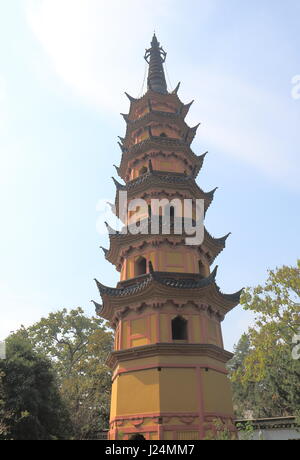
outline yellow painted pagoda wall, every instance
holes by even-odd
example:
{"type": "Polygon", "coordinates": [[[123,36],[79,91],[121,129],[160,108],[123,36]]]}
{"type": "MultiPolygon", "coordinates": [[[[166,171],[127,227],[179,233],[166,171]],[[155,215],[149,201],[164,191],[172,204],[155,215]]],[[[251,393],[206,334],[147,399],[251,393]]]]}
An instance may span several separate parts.
{"type": "MultiPolygon", "coordinates": [[[[196,212],[196,206],[193,202],[188,200],[184,202],[181,198],[174,198],[172,201],[162,196],[159,198],[153,198],[157,201],[152,201],[151,198],[146,198],[141,202],[133,202],[133,204],[129,203],[127,217],[126,224],[131,225],[149,217],[149,205],[151,208],[153,216],[170,216],[170,207],[174,207],[174,216],[177,218],[183,218],[185,214],[185,216],[190,218],[191,216],[195,221],[197,217],[196,212]]],[[[176,197],[176,190],[171,191],[176,197]]]]}
{"type": "MultiPolygon", "coordinates": [[[[154,158],[152,161],[153,169],[156,171],[162,171],[179,173],[183,173],[187,171],[187,166],[179,159],[172,158],[172,161],[164,158],[154,158]]],[[[149,165],[149,161],[146,160],[139,163],[137,168],[133,168],[131,171],[130,181],[131,180],[135,179],[140,176],[143,168],[147,168],[148,170],[149,165]]]]}
{"type": "Polygon", "coordinates": [[[168,123],[162,124],[153,123],[149,123],[146,127],[140,128],[132,132],[130,140],[132,144],[137,144],[149,138],[149,127],[151,127],[151,131],[153,136],[159,136],[163,135],[170,138],[177,139],[182,139],[182,133],[175,124],[168,123]]]}
{"type": "MultiPolygon", "coordinates": [[[[116,333],[115,348],[117,350],[127,349],[141,346],[159,343],[172,343],[172,320],[177,317],[179,313],[174,309],[174,305],[170,304],[164,307],[163,311],[158,311],[149,307],[141,314],[133,312],[128,313],[124,319],[119,323],[116,333]]],[[[207,313],[203,312],[199,313],[192,306],[185,309],[179,315],[188,322],[187,331],[188,329],[188,338],[186,343],[202,343],[211,344],[222,347],[223,343],[220,322],[210,317],[207,313]]]]}
{"type": "Polygon", "coordinates": [[[231,413],[232,409],[232,396],[231,391],[230,382],[226,375],[217,372],[212,370],[208,372],[203,372],[202,378],[203,380],[203,392],[204,408],[207,413],[217,413],[217,412],[226,414],[231,413]],[[222,392],[218,391],[222,387],[222,392]]]}
{"type": "MultiPolygon", "coordinates": [[[[159,111],[173,113],[177,111],[177,104],[174,102],[166,100],[162,100],[161,96],[156,97],[156,95],[152,95],[151,101],[152,109],[156,111],[159,111]]],[[[139,104],[132,110],[130,115],[132,119],[136,120],[142,117],[148,113],[149,113],[149,107],[146,100],[143,103],[139,104]]]]}
{"type": "Polygon", "coordinates": [[[230,387],[225,367],[216,360],[210,358],[182,356],[161,356],[149,358],[132,360],[120,364],[116,369],[113,380],[111,419],[111,439],[128,439],[133,432],[143,433],[146,439],[178,440],[183,439],[190,440],[203,438],[216,430],[216,422],[226,424],[234,433],[233,420],[233,414],[230,387]]]}
{"type": "MultiPolygon", "coordinates": [[[[152,159],[152,166],[155,171],[162,171],[180,173],[184,173],[188,174],[188,168],[187,164],[184,160],[179,157],[169,156],[169,159],[162,156],[157,156],[152,159]]],[[[149,160],[143,160],[141,159],[136,166],[131,168],[129,180],[133,180],[140,176],[143,168],[147,168],[148,170],[149,164],[149,160]]]]}
{"type": "MultiPolygon", "coordinates": [[[[142,251],[137,249],[128,257],[126,259],[123,263],[121,271],[121,281],[133,278],[137,276],[136,269],[136,265],[142,256],[146,259],[148,263],[151,261],[155,271],[163,272],[184,273],[194,273],[192,274],[200,273],[199,262],[201,262],[201,274],[204,276],[209,276],[210,272],[210,268],[206,260],[198,254],[197,247],[193,248],[195,249],[190,248],[176,247],[176,249],[162,247],[154,249],[150,247],[146,250],[142,251]]],[[[149,272],[149,267],[147,267],[147,272],[149,272]]]]}

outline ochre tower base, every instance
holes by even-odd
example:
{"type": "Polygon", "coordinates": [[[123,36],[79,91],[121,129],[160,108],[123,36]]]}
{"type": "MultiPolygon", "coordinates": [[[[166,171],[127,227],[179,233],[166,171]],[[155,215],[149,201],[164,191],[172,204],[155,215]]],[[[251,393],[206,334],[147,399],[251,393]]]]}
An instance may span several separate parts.
{"type": "Polygon", "coordinates": [[[225,365],[221,361],[227,361],[230,355],[214,346],[202,345],[158,344],[150,347],[116,353],[111,357],[111,364],[118,362],[114,372],[112,395],[111,420],[109,438],[128,440],[135,433],[140,433],[148,440],[188,440],[211,439],[218,437],[217,431],[222,430],[234,437],[236,432],[234,427],[230,385],[226,375],[225,365]]]}
{"type": "Polygon", "coordinates": [[[219,438],[221,433],[235,438],[231,392],[225,363],[233,356],[224,350],[221,327],[225,315],[239,303],[241,291],[230,295],[222,294],[216,283],[217,267],[211,272],[211,267],[219,253],[224,249],[228,235],[222,238],[214,238],[204,228],[204,240],[197,245],[187,242],[185,233],[178,234],[174,229],[183,216],[178,211],[178,206],[189,200],[190,220],[199,223],[196,210],[200,199],[206,213],[213,200],[215,190],[206,193],[197,185],[196,178],[202,167],[205,155],[196,156],[190,148],[198,127],[191,128],[184,122],[191,104],[183,105],[177,94],[179,86],[172,92],[168,93],[163,67],[166,55],[154,35],[151,46],[144,56],[149,64],[148,90],[142,98],[136,100],[130,96],[130,112],[123,117],[127,123],[126,138],[121,138],[122,159],[117,171],[124,184],[114,180],[117,190],[115,213],[123,221],[125,232],[115,232],[107,225],[110,235],[110,249],[103,249],[107,260],[113,263],[122,276],[116,288],[107,287],[96,281],[102,300],[102,305],[95,302],[97,313],[108,321],[115,332],[114,350],[107,361],[113,372],[109,439],[128,440],[137,433],[148,440],[190,440],[219,438]],[[120,209],[119,192],[126,192],[128,200],[144,199],[136,211],[120,209]],[[159,224],[159,232],[152,235],[150,223],[155,219],[159,224]],[[138,221],[142,232],[134,233],[129,230],[138,221]],[[164,200],[158,210],[152,206],[153,199],[164,200]],[[170,225],[167,232],[163,226],[165,217],[169,217],[170,225]]]}

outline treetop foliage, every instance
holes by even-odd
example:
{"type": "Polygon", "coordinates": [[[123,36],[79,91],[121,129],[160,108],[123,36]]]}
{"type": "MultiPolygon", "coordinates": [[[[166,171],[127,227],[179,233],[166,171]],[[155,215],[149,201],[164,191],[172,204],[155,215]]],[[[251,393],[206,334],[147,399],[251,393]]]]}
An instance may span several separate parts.
{"type": "Polygon", "coordinates": [[[245,309],[256,313],[255,323],[241,339],[235,350],[235,356],[229,364],[230,374],[233,386],[236,410],[238,415],[243,416],[250,413],[256,417],[269,417],[291,415],[295,414],[300,408],[300,361],[293,359],[292,353],[293,347],[293,337],[298,333],[300,326],[300,259],[295,267],[284,266],[268,272],[268,277],[264,285],[246,289],[242,297],[241,302],[245,309]]]}

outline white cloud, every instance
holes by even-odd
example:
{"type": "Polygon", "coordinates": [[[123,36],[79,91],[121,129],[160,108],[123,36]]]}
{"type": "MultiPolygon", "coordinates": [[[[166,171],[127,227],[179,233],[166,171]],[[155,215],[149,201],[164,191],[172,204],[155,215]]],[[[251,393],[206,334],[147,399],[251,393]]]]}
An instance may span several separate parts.
{"type": "Polygon", "coordinates": [[[192,124],[199,120],[204,121],[201,133],[201,143],[206,143],[222,152],[233,156],[254,166],[267,175],[286,185],[299,188],[298,170],[300,166],[300,162],[298,153],[300,145],[298,131],[300,103],[298,107],[290,97],[290,89],[287,82],[286,95],[279,95],[268,90],[248,82],[239,80],[237,76],[223,74],[218,76],[215,70],[202,69],[189,73],[186,83],[191,95],[201,91],[201,98],[191,112],[192,118],[192,124]]]}
{"type": "MultiPolygon", "coordinates": [[[[163,32],[171,27],[180,29],[180,20],[184,22],[186,14],[178,2],[174,8],[174,0],[160,0],[158,9],[153,7],[153,0],[113,0],[109,2],[97,0],[27,0],[27,17],[31,28],[43,47],[56,73],[68,86],[72,91],[84,101],[103,111],[108,110],[117,113],[128,110],[128,101],[120,96],[124,90],[131,92],[136,97],[142,83],[143,67],[141,56],[145,46],[149,41],[154,28],[158,28],[160,41],[164,42],[163,32]]],[[[187,87],[192,99],[200,92],[201,98],[191,112],[195,120],[204,122],[201,137],[202,143],[250,164],[278,182],[299,189],[297,173],[299,165],[298,113],[300,105],[296,106],[290,95],[289,81],[287,84],[286,97],[271,92],[261,85],[239,80],[236,74],[226,76],[226,68],[221,74],[215,69],[201,66],[195,62],[191,68],[184,71],[184,91],[187,87]]],[[[198,21],[206,21],[214,11],[215,2],[202,0],[202,14],[198,21]]]]}
{"type": "Polygon", "coordinates": [[[142,84],[143,62],[137,56],[141,57],[145,46],[150,41],[154,26],[167,18],[167,11],[171,11],[172,0],[159,0],[159,14],[153,7],[153,2],[149,0],[113,0],[109,2],[96,0],[41,0],[27,2],[27,15],[28,21],[34,33],[45,49],[57,74],[71,87],[73,91],[87,102],[103,109],[107,108],[120,111],[120,93],[131,87],[137,89],[142,84]],[[134,82],[132,75],[137,75],[134,82]]]}
{"type": "MultiPolygon", "coordinates": [[[[26,5],[27,20],[33,32],[45,50],[56,73],[70,88],[86,102],[102,110],[107,109],[120,113],[122,100],[120,96],[125,91],[131,92],[133,96],[138,96],[142,85],[144,64],[142,58],[145,48],[150,42],[154,30],[156,30],[159,40],[165,43],[164,36],[168,31],[183,28],[186,9],[184,2],[172,0],[116,0],[105,1],[101,0],[27,0],[26,5]]],[[[199,27],[214,12],[215,0],[190,0],[190,6],[193,7],[194,1],[202,10],[197,22],[199,27]]],[[[124,110],[128,109],[128,103],[124,97],[124,110]]]]}

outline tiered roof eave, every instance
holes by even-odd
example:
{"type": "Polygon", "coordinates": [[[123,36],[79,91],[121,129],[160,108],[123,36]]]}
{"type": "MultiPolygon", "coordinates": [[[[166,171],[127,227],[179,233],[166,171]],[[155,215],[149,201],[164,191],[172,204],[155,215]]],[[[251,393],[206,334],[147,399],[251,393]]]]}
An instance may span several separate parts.
{"type": "Polygon", "coordinates": [[[190,109],[194,102],[194,100],[186,104],[181,101],[178,95],[175,91],[164,94],[148,89],[144,94],[144,95],[139,98],[133,97],[126,92],[125,93],[130,102],[130,108],[128,114],[121,114],[127,121],[134,120],[133,114],[135,111],[138,105],[143,105],[147,106],[149,99],[158,97],[162,100],[171,101],[177,105],[177,109],[179,114],[185,119],[190,109]]]}
{"type": "Polygon", "coordinates": [[[188,165],[189,163],[191,172],[196,179],[203,166],[204,160],[208,152],[206,152],[200,155],[196,155],[188,144],[182,140],[178,139],[164,138],[152,136],[134,145],[128,149],[119,142],[119,146],[122,153],[120,165],[116,168],[119,176],[124,180],[126,179],[128,172],[128,166],[130,162],[135,162],[147,160],[157,157],[168,157],[181,158],[188,165]]]}
{"type": "Polygon", "coordinates": [[[176,356],[180,355],[185,356],[187,355],[192,356],[198,356],[210,358],[226,364],[234,355],[220,347],[212,344],[205,344],[175,343],[157,343],[149,345],[114,351],[110,353],[107,359],[106,363],[112,370],[118,364],[139,358],[143,359],[148,358],[157,358],[160,356],[176,356]]]}
{"type": "Polygon", "coordinates": [[[103,302],[102,306],[95,302],[97,313],[106,319],[112,324],[116,323],[120,317],[128,312],[129,310],[142,308],[149,304],[162,305],[171,301],[182,306],[193,302],[195,308],[203,309],[204,308],[209,309],[222,320],[229,311],[239,304],[242,290],[233,294],[223,294],[216,283],[217,266],[208,278],[203,278],[199,275],[156,272],[152,272],[146,275],[133,279],[128,282],[119,283],[117,288],[110,288],[95,280],[97,286],[103,302]]]}
{"type": "MultiPolygon", "coordinates": [[[[148,195],[152,197],[156,194],[155,190],[163,197],[167,196],[172,199],[180,195],[181,198],[199,199],[203,199],[205,203],[204,207],[206,212],[213,201],[215,193],[218,189],[217,187],[208,192],[204,192],[197,184],[194,177],[182,173],[178,173],[162,171],[148,171],[147,173],[139,177],[124,184],[122,184],[114,178],[112,178],[116,187],[117,191],[126,191],[128,195],[128,199],[137,198],[146,198],[148,195]],[[176,188],[176,194],[174,191],[176,188]]],[[[119,206],[119,195],[117,192],[115,203],[115,210],[118,210],[119,206]]]]}
{"type": "Polygon", "coordinates": [[[152,149],[157,150],[163,149],[168,152],[174,150],[174,155],[179,154],[187,156],[187,161],[191,163],[190,167],[196,177],[202,167],[205,154],[198,156],[193,153],[190,146],[194,139],[198,128],[200,124],[190,128],[184,120],[193,102],[186,104],[182,103],[177,94],[179,86],[171,93],[162,94],[150,89],[139,99],[134,98],[125,92],[130,101],[130,109],[128,114],[121,114],[124,118],[126,122],[126,134],[124,138],[120,138],[119,146],[122,152],[122,157],[120,165],[117,169],[119,176],[125,179],[129,161],[134,161],[136,157],[152,149]],[[149,137],[137,144],[132,144],[130,137],[132,130],[143,127],[148,123],[158,121],[164,121],[168,118],[175,121],[181,129],[182,138],[157,138],[151,134],[151,126],[146,126],[149,130],[149,137]],[[163,101],[173,104],[174,110],[168,111],[156,110],[154,106],[156,97],[160,103],[163,101]],[[141,116],[137,118],[136,113],[139,106],[145,109],[141,116]]]}
{"type": "MultiPolygon", "coordinates": [[[[151,235],[151,232],[142,232],[136,235],[130,232],[130,227],[125,227],[122,231],[118,232],[107,225],[109,234],[110,244],[109,249],[101,247],[105,255],[106,260],[118,267],[121,258],[121,254],[125,251],[129,251],[136,247],[144,247],[154,242],[156,246],[162,244],[166,244],[171,246],[182,245],[186,245],[185,237],[189,235],[182,234],[180,235],[170,232],[170,234],[151,235]]],[[[227,240],[230,235],[230,233],[220,238],[214,238],[204,227],[204,240],[202,244],[198,246],[190,246],[190,247],[207,255],[209,264],[212,265],[212,264],[220,253],[225,249],[227,240]]],[[[151,218],[145,220],[145,225],[148,230],[151,224],[151,218]]],[[[144,228],[144,223],[142,222],[140,227],[144,228]]]]}
{"type": "MultiPolygon", "coordinates": [[[[145,127],[145,124],[150,123],[159,122],[164,123],[166,120],[171,121],[175,121],[178,127],[181,128],[183,135],[184,133],[183,140],[190,146],[195,137],[198,129],[200,125],[200,123],[193,127],[188,126],[186,122],[178,112],[173,113],[162,111],[154,110],[150,110],[141,117],[132,121],[128,117],[124,116],[127,124],[126,129],[126,133],[125,138],[121,139],[122,143],[125,148],[129,149],[131,144],[129,139],[132,132],[140,128],[141,127],[145,127]]],[[[147,126],[151,128],[151,125],[147,125],[147,126]]]]}

